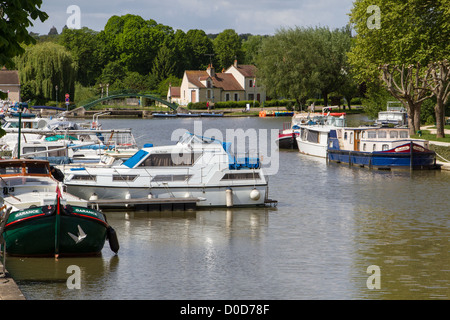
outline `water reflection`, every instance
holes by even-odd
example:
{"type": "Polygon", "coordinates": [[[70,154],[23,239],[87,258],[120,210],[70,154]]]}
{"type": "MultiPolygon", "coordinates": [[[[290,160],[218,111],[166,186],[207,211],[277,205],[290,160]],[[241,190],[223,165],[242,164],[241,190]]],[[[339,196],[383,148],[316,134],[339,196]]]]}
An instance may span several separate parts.
{"type": "MultiPolygon", "coordinates": [[[[8,258],[8,269],[17,279],[26,297],[32,299],[449,299],[450,278],[447,271],[450,264],[448,192],[450,188],[450,173],[435,171],[378,171],[332,163],[328,164],[322,159],[302,155],[295,151],[279,151],[279,172],[269,177],[270,198],[278,200],[277,208],[205,209],[189,212],[106,211],[108,220],[119,236],[120,249],[117,258],[108,247],[103,249],[102,256],[69,260],[8,258]],[[82,271],[82,290],[68,290],[65,282],[68,276],[66,269],[69,264],[81,265],[82,271]],[[381,270],[381,290],[369,290],[365,284],[368,278],[367,267],[377,265],[381,270]]],[[[182,127],[189,129],[193,124],[192,119],[177,120],[108,120],[111,128],[133,127],[138,136],[152,127],[152,135],[141,138],[140,143],[169,144],[171,130],[182,127]]],[[[204,119],[203,128],[282,128],[283,119],[204,119]]]]}

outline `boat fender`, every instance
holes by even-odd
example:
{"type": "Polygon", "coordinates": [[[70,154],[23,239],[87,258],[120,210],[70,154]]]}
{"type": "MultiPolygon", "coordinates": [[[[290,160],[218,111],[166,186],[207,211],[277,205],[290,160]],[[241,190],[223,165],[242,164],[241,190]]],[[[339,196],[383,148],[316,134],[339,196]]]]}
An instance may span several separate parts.
{"type": "Polygon", "coordinates": [[[109,242],[110,248],[113,252],[117,254],[117,251],[118,253],[120,247],[119,244],[117,234],[114,229],[110,226],[108,226],[107,231],[107,238],[109,242]]]}
{"type": "Polygon", "coordinates": [[[255,187],[250,193],[250,199],[256,201],[260,199],[260,193],[255,187]]]}
{"type": "Polygon", "coordinates": [[[226,206],[228,207],[232,207],[233,205],[233,194],[232,189],[228,187],[226,190],[226,206]]]}

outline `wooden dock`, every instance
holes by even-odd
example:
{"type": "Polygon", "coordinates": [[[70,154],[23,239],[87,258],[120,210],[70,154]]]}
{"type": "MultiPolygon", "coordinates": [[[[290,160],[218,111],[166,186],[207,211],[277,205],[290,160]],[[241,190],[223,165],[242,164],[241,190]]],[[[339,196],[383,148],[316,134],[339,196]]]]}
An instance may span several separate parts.
{"type": "Polygon", "coordinates": [[[132,208],[136,210],[153,211],[191,211],[196,209],[197,203],[202,200],[199,198],[177,198],[173,197],[171,198],[147,198],[125,199],[107,199],[89,200],[88,205],[100,208],[107,208],[111,209],[124,208],[132,208]]]}

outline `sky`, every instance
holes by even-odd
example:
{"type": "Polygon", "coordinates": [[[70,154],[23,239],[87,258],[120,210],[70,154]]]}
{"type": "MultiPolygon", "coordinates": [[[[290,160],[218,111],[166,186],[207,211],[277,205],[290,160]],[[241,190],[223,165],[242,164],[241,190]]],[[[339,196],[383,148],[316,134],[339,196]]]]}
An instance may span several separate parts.
{"type": "Polygon", "coordinates": [[[199,29],[209,33],[219,33],[226,29],[234,29],[238,34],[249,33],[255,35],[272,35],[280,28],[326,26],[332,29],[340,28],[346,25],[349,19],[348,14],[353,6],[353,0],[211,0],[69,0],[44,0],[41,9],[50,16],[44,23],[33,21],[33,26],[27,30],[44,35],[54,26],[60,34],[64,25],[76,27],[78,22],[81,27],[87,27],[96,31],[102,31],[109,18],[114,15],[136,14],[147,20],[152,19],[157,22],[171,27],[175,30],[180,29],[186,32],[192,29],[199,29]],[[78,7],[80,14],[68,9],[74,5],[78,7]]]}

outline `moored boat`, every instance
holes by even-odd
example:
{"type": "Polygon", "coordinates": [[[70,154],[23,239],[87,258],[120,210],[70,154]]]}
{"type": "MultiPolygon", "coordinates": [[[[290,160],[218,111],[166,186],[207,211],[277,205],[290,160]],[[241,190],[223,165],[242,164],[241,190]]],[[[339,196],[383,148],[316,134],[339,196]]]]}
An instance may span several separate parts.
{"type": "MultiPolygon", "coordinates": [[[[64,181],[71,193],[83,198],[105,200],[158,198],[162,199],[181,198],[195,198],[203,200],[198,202],[197,206],[265,206],[268,194],[268,185],[265,175],[258,157],[241,157],[233,155],[229,149],[232,144],[205,137],[186,133],[177,144],[168,146],[148,147],[143,148],[122,164],[104,167],[95,167],[85,166],[78,168],[59,166],[66,176],[64,181]]],[[[122,205],[126,206],[126,201],[122,201],[122,205]]]]}
{"type": "Polygon", "coordinates": [[[113,229],[108,223],[104,214],[87,206],[87,201],[64,191],[57,180],[53,178],[50,166],[48,161],[31,159],[12,159],[10,160],[0,160],[0,176],[2,187],[2,204],[1,213],[4,227],[1,231],[5,240],[6,252],[11,255],[30,256],[42,256],[91,255],[100,253],[108,237],[112,251],[117,252],[119,248],[117,238],[113,229]]]}
{"type": "Polygon", "coordinates": [[[408,128],[364,127],[356,128],[343,128],[331,130],[329,136],[329,144],[327,150],[327,159],[332,162],[344,163],[362,167],[385,169],[435,169],[439,167],[436,164],[436,155],[434,151],[430,150],[428,141],[421,139],[410,139],[408,128]]]}
{"type": "Polygon", "coordinates": [[[344,116],[342,115],[338,117],[327,115],[318,115],[320,116],[315,116],[309,119],[304,123],[298,124],[299,132],[296,139],[299,152],[308,155],[325,158],[327,154],[328,140],[330,131],[339,127],[344,127],[346,122],[344,116]]]}

